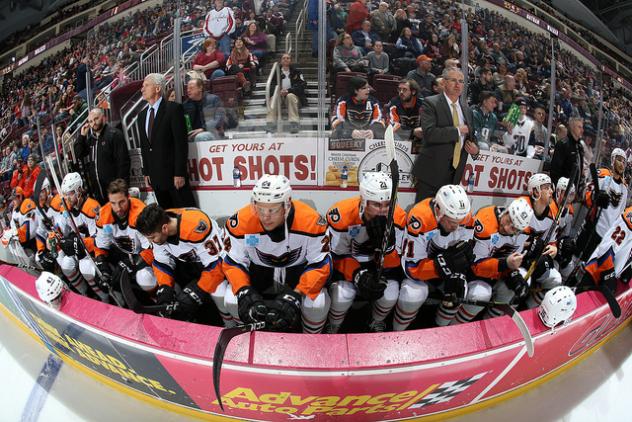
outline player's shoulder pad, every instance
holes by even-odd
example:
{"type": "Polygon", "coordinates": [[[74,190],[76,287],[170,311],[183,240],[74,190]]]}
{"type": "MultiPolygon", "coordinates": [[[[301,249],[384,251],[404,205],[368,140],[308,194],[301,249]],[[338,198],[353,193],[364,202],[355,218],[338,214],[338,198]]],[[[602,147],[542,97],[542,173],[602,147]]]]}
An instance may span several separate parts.
{"type": "Polygon", "coordinates": [[[362,223],[359,210],[361,201],[361,199],[358,195],[357,197],[348,198],[338,202],[331,207],[327,212],[327,222],[331,228],[337,231],[346,231],[349,226],[353,225],[357,225],[362,223]]]}
{"type": "Polygon", "coordinates": [[[100,208],[99,215],[98,219],[96,223],[97,227],[102,228],[106,225],[114,223],[114,217],[111,204],[109,202],[100,208]]]}
{"type": "Polygon", "coordinates": [[[249,204],[243,207],[230,217],[227,219],[225,227],[231,236],[238,238],[242,238],[247,234],[257,234],[263,232],[263,228],[258,217],[254,211],[253,206],[249,204]]]}
{"type": "Polygon", "coordinates": [[[428,198],[418,203],[409,211],[407,219],[407,231],[412,235],[417,235],[422,234],[437,228],[437,223],[431,204],[432,198],[428,198]]]}
{"type": "Polygon", "coordinates": [[[31,199],[27,198],[22,201],[19,210],[22,215],[26,215],[27,214],[34,210],[36,206],[35,202],[31,199]]]}
{"type": "Polygon", "coordinates": [[[398,228],[403,230],[406,228],[406,224],[407,216],[405,211],[398,205],[396,205],[395,210],[393,216],[394,221],[394,225],[398,228]]]}
{"type": "Polygon", "coordinates": [[[95,199],[91,198],[87,198],[83,205],[81,209],[81,213],[82,213],[88,217],[93,219],[97,217],[99,213],[100,207],[101,209],[100,205],[95,199]]]}
{"type": "Polygon", "coordinates": [[[597,171],[598,177],[600,178],[607,177],[612,175],[610,169],[606,168],[599,168],[597,171]]]}
{"type": "Polygon", "coordinates": [[[294,216],[291,227],[288,229],[294,233],[303,234],[309,236],[321,236],[327,231],[327,220],[323,217],[315,210],[303,202],[294,199],[292,202],[294,209],[294,216]]]}
{"type": "Polygon", "coordinates": [[[204,212],[199,209],[193,208],[185,208],[180,214],[180,231],[179,236],[182,241],[193,243],[201,243],[212,232],[212,224],[210,219],[204,212]]]}
{"type": "Polygon", "coordinates": [[[135,198],[130,198],[130,207],[128,217],[128,222],[129,226],[135,229],[138,217],[146,206],[144,202],[139,199],[135,198]]]}
{"type": "Polygon", "coordinates": [[[61,196],[57,193],[52,199],[50,203],[50,207],[57,212],[60,213],[63,211],[63,207],[64,207],[61,196]]]}
{"type": "Polygon", "coordinates": [[[568,212],[571,214],[569,215],[574,215],[574,210],[575,212],[573,204],[567,204],[568,212]]]}
{"type": "Polygon", "coordinates": [[[553,200],[552,200],[549,205],[549,216],[550,218],[555,219],[558,213],[559,207],[557,203],[553,200]]]}
{"type": "Polygon", "coordinates": [[[462,226],[468,229],[472,229],[474,228],[475,220],[471,213],[470,211],[464,219],[460,224],[462,226]]]}
{"type": "Polygon", "coordinates": [[[628,227],[628,229],[632,231],[632,206],[625,209],[621,216],[624,221],[628,227]]]}
{"type": "Polygon", "coordinates": [[[481,240],[489,239],[494,233],[498,232],[499,225],[498,224],[498,220],[496,214],[496,207],[492,205],[483,208],[478,211],[475,218],[474,229],[474,237],[481,240]]]}

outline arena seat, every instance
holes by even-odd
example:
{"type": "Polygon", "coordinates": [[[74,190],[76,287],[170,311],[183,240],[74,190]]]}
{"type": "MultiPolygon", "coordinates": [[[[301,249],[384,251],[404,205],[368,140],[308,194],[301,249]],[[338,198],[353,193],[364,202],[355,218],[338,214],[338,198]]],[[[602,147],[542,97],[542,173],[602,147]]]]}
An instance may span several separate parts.
{"type": "Polygon", "coordinates": [[[375,75],[373,82],[373,87],[375,91],[374,95],[380,103],[385,104],[389,101],[394,97],[398,95],[398,86],[402,77],[395,75],[389,75],[385,74],[383,75],[375,75]]]}
{"type": "Polygon", "coordinates": [[[238,85],[236,76],[232,75],[230,76],[226,76],[213,79],[211,85],[211,93],[219,96],[221,99],[225,107],[229,107],[234,108],[238,106],[241,98],[241,89],[238,85]]]}
{"type": "Polygon", "coordinates": [[[111,116],[110,120],[113,122],[117,122],[121,120],[121,109],[130,98],[139,91],[143,84],[143,80],[136,80],[120,86],[114,89],[110,94],[110,108],[111,116]]]}
{"type": "Polygon", "coordinates": [[[361,77],[367,80],[367,74],[362,72],[339,72],[336,74],[335,87],[335,97],[336,99],[342,96],[347,95],[348,85],[349,80],[353,77],[361,77]]]}

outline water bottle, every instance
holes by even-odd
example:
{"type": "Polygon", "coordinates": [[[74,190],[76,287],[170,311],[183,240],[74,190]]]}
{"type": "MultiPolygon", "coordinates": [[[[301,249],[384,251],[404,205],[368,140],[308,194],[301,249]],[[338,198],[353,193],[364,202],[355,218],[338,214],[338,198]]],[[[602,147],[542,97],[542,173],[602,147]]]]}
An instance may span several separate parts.
{"type": "Polygon", "coordinates": [[[468,177],[467,193],[472,193],[474,189],[474,174],[471,174],[469,178],[468,177]]]}
{"type": "Polygon", "coordinates": [[[193,130],[192,128],[192,124],[190,116],[187,114],[185,114],[185,121],[187,132],[188,133],[189,133],[193,130]]]}
{"type": "Polygon", "coordinates": [[[239,188],[241,187],[241,173],[238,167],[234,167],[232,174],[233,180],[233,185],[234,187],[239,188]]]}
{"type": "Polygon", "coordinates": [[[341,182],[340,187],[343,188],[347,188],[348,186],[348,169],[346,165],[345,164],[342,168],[341,175],[341,182]]]}

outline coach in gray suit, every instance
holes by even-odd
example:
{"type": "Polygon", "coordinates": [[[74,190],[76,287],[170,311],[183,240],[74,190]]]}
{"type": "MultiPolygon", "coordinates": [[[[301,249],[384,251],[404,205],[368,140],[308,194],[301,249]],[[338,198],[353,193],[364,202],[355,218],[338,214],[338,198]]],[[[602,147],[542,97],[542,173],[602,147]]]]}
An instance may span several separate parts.
{"type": "Polygon", "coordinates": [[[443,71],[444,93],[425,98],[420,117],[420,121],[423,132],[423,139],[419,154],[413,167],[413,173],[417,191],[416,202],[426,198],[434,196],[440,187],[447,184],[459,184],[467,159],[467,154],[477,155],[479,151],[477,144],[469,139],[469,134],[473,119],[471,111],[467,105],[461,103],[460,98],[464,86],[463,73],[457,68],[449,68],[443,71]]]}

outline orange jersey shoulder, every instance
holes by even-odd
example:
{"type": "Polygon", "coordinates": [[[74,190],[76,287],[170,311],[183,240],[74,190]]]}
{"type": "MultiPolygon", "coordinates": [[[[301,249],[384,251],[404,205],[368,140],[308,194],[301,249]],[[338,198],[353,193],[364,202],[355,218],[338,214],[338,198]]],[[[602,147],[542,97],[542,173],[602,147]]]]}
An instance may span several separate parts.
{"type": "Polygon", "coordinates": [[[98,228],[103,228],[105,225],[112,224],[115,222],[111,204],[107,203],[100,209],[99,213],[99,217],[96,223],[98,228]]]}
{"type": "Polygon", "coordinates": [[[88,217],[93,219],[96,218],[99,213],[100,207],[100,205],[95,199],[91,198],[87,198],[83,205],[81,209],[81,212],[88,217]]]}
{"type": "Polygon", "coordinates": [[[237,238],[240,238],[247,234],[253,234],[262,233],[264,230],[257,215],[254,211],[253,206],[249,204],[240,209],[227,220],[225,226],[227,231],[233,236],[237,238]]]}
{"type": "Polygon", "coordinates": [[[25,198],[22,202],[20,206],[19,211],[22,215],[25,215],[32,211],[36,208],[35,202],[31,199],[29,198],[25,198]]]}
{"type": "Polygon", "coordinates": [[[289,231],[296,233],[309,235],[310,236],[316,236],[323,235],[327,229],[327,223],[324,217],[323,217],[315,210],[306,204],[300,201],[294,200],[292,202],[294,210],[294,217],[289,231]]]}
{"type": "Polygon", "coordinates": [[[327,222],[335,231],[346,231],[349,226],[362,224],[362,220],[360,214],[361,199],[359,196],[346,199],[339,202],[329,209],[327,213],[327,222]]]}
{"type": "Polygon", "coordinates": [[[406,222],[407,216],[405,211],[398,205],[396,205],[395,210],[393,216],[395,226],[403,230],[406,226],[406,222]]]}
{"type": "Polygon", "coordinates": [[[610,169],[604,168],[599,168],[597,172],[599,178],[607,177],[612,175],[610,169]]]}
{"type": "Polygon", "coordinates": [[[61,197],[58,193],[52,199],[50,203],[50,207],[54,210],[59,213],[61,213],[63,209],[63,205],[61,197]]]}
{"type": "Polygon", "coordinates": [[[630,230],[632,230],[632,206],[629,206],[631,207],[626,208],[622,214],[622,218],[630,230]]]}
{"type": "Polygon", "coordinates": [[[475,238],[483,240],[488,239],[495,233],[497,233],[499,229],[499,224],[496,212],[496,206],[488,206],[480,209],[476,215],[476,220],[474,228],[474,234],[475,238]]]}
{"type": "Polygon", "coordinates": [[[137,220],[139,216],[146,206],[144,202],[136,198],[130,198],[130,208],[128,216],[128,222],[130,226],[135,229],[136,227],[137,220]]]}
{"type": "Polygon", "coordinates": [[[211,219],[202,210],[195,208],[179,208],[177,209],[170,209],[166,211],[173,216],[179,217],[179,239],[191,243],[198,243],[203,241],[210,233],[212,229],[211,219]]]}
{"type": "Polygon", "coordinates": [[[407,229],[410,234],[417,235],[428,232],[437,228],[437,221],[431,205],[432,198],[428,198],[418,203],[409,211],[407,219],[407,229]]]}

